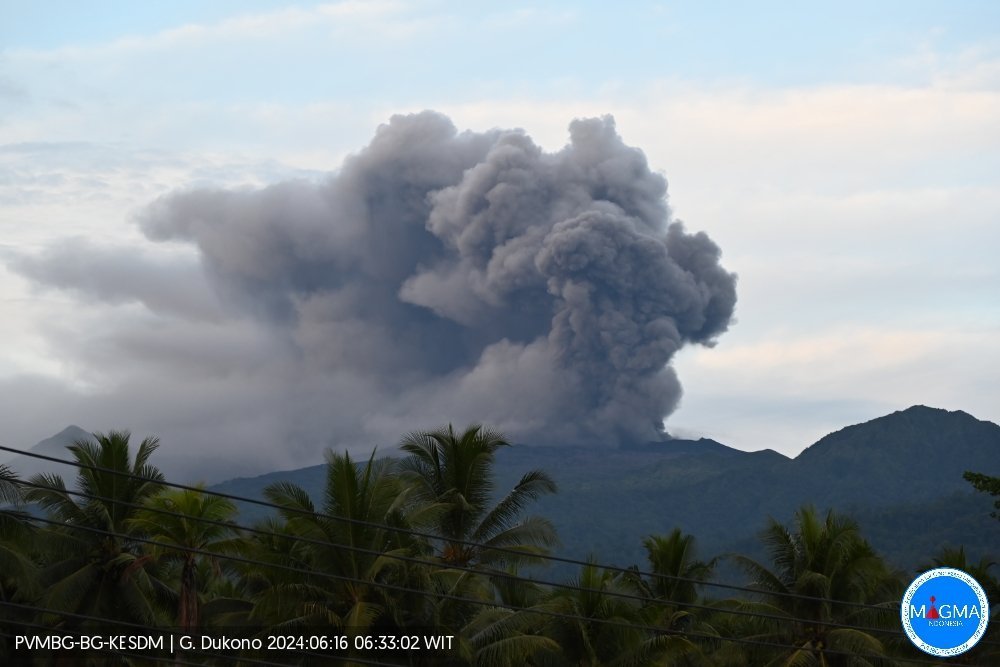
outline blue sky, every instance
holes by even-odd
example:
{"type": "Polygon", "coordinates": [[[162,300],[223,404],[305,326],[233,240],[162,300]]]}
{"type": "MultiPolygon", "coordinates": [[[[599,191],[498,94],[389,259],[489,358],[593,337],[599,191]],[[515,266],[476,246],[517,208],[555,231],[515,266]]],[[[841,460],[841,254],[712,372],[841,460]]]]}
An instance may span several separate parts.
{"type": "MultiPolygon", "coordinates": [[[[1000,10],[993,2],[886,2],[800,3],[790,2],[606,3],[531,3],[497,8],[495,3],[414,2],[410,3],[356,3],[362,13],[388,15],[436,39],[368,40],[364,34],[350,35],[346,41],[317,39],[300,42],[299,49],[325,55],[367,55],[365,67],[355,70],[366,83],[358,88],[382,98],[398,94],[398,88],[387,89],[368,76],[370,67],[391,69],[402,54],[421,75],[411,78],[411,85],[438,83],[420,92],[451,93],[456,83],[479,85],[488,80],[542,89],[554,82],[570,79],[588,85],[613,82],[631,84],[672,77],[727,82],[744,80],[759,85],[807,85],[822,82],[894,82],[919,80],[928,73],[906,62],[931,54],[952,57],[974,48],[994,49],[1000,10]],[[475,58],[456,58],[456,54],[475,52],[475,58]]],[[[179,1],[167,3],[91,2],[4,3],[4,22],[0,34],[6,49],[52,50],[67,46],[98,47],[128,37],[142,38],[185,26],[215,26],[247,16],[278,17],[296,10],[307,14],[316,5],[250,1],[241,2],[217,0],[211,3],[179,1]]],[[[283,100],[301,102],[320,100],[330,88],[309,89],[294,75],[276,91],[283,100]]],[[[214,89],[213,99],[266,98],[264,89],[241,90],[230,85],[214,89]]],[[[281,52],[241,52],[244,59],[292,60],[300,53],[282,47],[281,52]]],[[[314,25],[313,37],[331,34],[331,25],[314,25]]],[[[260,41],[281,41],[276,29],[260,41]]],[[[335,87],[338,76],[325,84],[335,87]]]]}
{"type": "MultiPolygon", "coordinates": [[[[740,275],[737,322],[715,348],[686,348],[675,362],[686,396],[666,425],[676,433],[708,435],[746,449],[772,447],[793,454],[830,430],[920,402],[1000,422],[1000,272],[995,257],[1000,237],[1000,8],[996,2],[716,3],[556,3],[513,5],[431,2],[304,3],[220,2],[1,2],[0,19],[0,257],[24,257],[81,237],[96,246],[181,256],[186,249],[149,245],[132,222],[135,214],[159,195],[191,184],[249,188],[290,178],[320,178],[368,142],[377,126],[395,113],[431,108],[447,113],[461,130],[520,126],[548,150],[564,145],[572,118],[612,113],[625,141],[644,150],[652,166],[668,177],[673,214],[720,243],[725,265],[740,275]]],[[[24,399],[7,404],[0,440],[27,445],[73,422],[99,430],[129,419],[112,399],[129,383],[52,329],[86,330],[101,321],[144,317],[136,303],[93,304],[70,290],[38,285],[8,266],[1,269],[0,382],[24,399]]],[[[159,413],[140,403],[131,406],[133,430],[197,437],[193,408],[179,403],[159,413]]]]}

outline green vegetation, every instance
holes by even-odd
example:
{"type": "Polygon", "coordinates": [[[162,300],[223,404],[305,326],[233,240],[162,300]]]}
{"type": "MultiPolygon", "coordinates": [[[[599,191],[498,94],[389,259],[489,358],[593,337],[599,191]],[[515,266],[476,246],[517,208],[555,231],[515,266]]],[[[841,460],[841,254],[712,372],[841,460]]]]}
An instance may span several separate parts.
{"type": "Polygon", "coordinates": [[[994,503],[995,511],[991,513],[991,516],[1000,520],[1000,478],[988,476],[980,473],[969,472],[965,472],[963,477],[966,481],[970,482],[977,491],[986,493],[994,497],[998,498],[994,503]]]}
{"type": "Polygon", "coordinates": [[[75,493],[70,493],[61,476],[43,473],[31,477],[25,499],[42,507],[48,516],[44,538],[37,543],[42,552],[39,559],[42,593],[38,603],[44,608],[90,616],[155,625],[165,619],[154,597],[158,583],[149,564],[153,557],[132,539],[137,533],[132,524],[143,504],[164,490],[162,474],[148,461],[159,445],[156,439],[146,439],[139,445],[133,461],[128,432],[112,431],[107,434],[95,434],[96,441],[79,441],[68,448],[78,464],[75,493]]]}
{"type": "MultiPolygon", "coordinates": [[[[641,540],[645,558],[627,569],[581,562],[572,577],[527,578],[522,572],[540,573],[558,539],[551,522],[535,514],[542,502],[557,495],[554,481],[541,469],[506,478],[497,474],[497,453],[509,445],[500,433],[475,425],[459,432],[450,427],[404,436],[399,460],[328,453],[322,488],[313,492],[289,481],[272,482],[263,493],[277,511],[249,526],[236,524],[236,504],[200,488],[172,489],[152,462],[157,440],[146,439],[132,452],[128,432],[101,434],[68,447],[79,467],[72,489],[59,476],[40,474],[24,482],[0,466],[0,497],[7,505],[0,518],[0,662],[24,664],[148,664],[150,655],[92,652],[73,654],[15,652],[11,639],[18,634],[169,630],[241,637],[270,635],[348,637],[346,646],[315,645],[288,652],[237,650],[207,653],[194,646],[166,659],[189,664],[368,664],[572,667],[665,665],[721,667],[743,665],[909,665],[926,659],[903,637],[898,624],[898,600],[912,574],[894,570],[865,537],[859,524],[845,514],[800,506],[788,524],[773,518],[758,536],[758,552],[703,557],[692,533],[677,527],[641,540]],[[357,637],[453,636],[451,645],[385,653],[357,637]],[[744,587],[713,589],[713,579],[722,568],[745,573],[744,587]],[[26,513],[24,503],[34,504],[41,514],[26,513]]],[[[999,590],[990,560],[970,561],[963,547],[941,550],[927,566],[947,565],[971,571],[994,597],[999,590]]],[[[995,623],[980,646],[962,658],[970,664],[1000,664],[1000,640],[995,623]]],[[[632,508],[620,504],[612,509],[625,516],[632,508]]]]}

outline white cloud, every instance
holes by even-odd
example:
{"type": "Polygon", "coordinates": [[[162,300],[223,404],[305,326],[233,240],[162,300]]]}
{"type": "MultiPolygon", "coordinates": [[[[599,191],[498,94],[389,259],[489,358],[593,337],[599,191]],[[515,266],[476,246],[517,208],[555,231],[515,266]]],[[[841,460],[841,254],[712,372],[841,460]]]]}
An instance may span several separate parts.
{"type": "Polygon", "coordinates": [[[40,63],[56,65],[83,60],[101,60],[129,58],[137,55],[211,46],[217,47],[226,42],[286,38],[303,29],[320,27],[347,35],[359,29],[376,32],[371,37],[377,37],[379,33],[398,37],[410,32],[406,23],[424,23],[424,19],[401,19],[408,12],[406,3],[376,0],[369,1],[347,0],[343,2],[323,4],[306,9],[291,7],[261,13],[239,15],[213,23],[191,23],[159,31],[153,34],[124,36],[108,42],[91,45],[67,45],[52,49],[13,48],[6,51],[7,58],[15,63],[40,63]]]}
{"type": "Polygon", "coordinates": [[[666,169],[673,182],[699,184],[716,190],[722,181],[727,190],[741,192],[764,188],[779,191],[807,190],[843,194],[928,178],[962,178],[970,172],[985,171],[990,165],[986,153],[1000,149],[1000,91],[951,89],[944,85],[919,87],[832,85],[787,90],[701,87],[690,84],[664,83],[637,93],[578,100],[481,100],[444,105],[443,109],[465,126],[521,125],[547,142],[563,142],[566,117],[614,113],[626,139],[643,147],[654,163],[666,169]]]}
{"type": "Polygon", "coordinates": [[[872,325],[844,326],[810,336],[776,329],[774,338],[752,342],[725,340],[713,350],[695,349],[684,351],[677,362],[678,372],[685,381],[686,394],[680,409],[668,421],[686,430],[712,434],[735,445],[752,449],[769,447],[793,455],[835,427],[855,423],[919,403],[947,409],[962,409],[982,419],[1000,421],[1000,390],[991,379],[993,369],[1000,368],[1000,324],[975,328],[894,329],[872,325]],[[731,424],[742,424],[745,428],[733,429],[731,424]]]}

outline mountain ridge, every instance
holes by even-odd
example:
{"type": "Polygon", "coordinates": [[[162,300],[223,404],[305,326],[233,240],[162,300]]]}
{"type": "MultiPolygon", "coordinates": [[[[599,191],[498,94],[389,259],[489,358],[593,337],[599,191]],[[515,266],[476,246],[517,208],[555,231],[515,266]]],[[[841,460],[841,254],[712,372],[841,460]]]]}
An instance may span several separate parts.
{"type": "MultiPolygon", "coordinates": [[[[650,534],[665,533],[677,527],[698,537],[706,554],[721,553],[752,542],[769,517],[785,522],[803,504],[855,515],[875,546],[906,568],[927,557],[929,545],[964,544],[972,551],[995,549],[989,533],[997,528],[989,517],[990,501],[974,493],[961,476],[965,469],[1000,476],[1000,426],[965,413],[918,405],[830,432],[791,459],[769,448],[746,453],[709,438],[691,440],[678,438],[608,449],[520,444],[499,450],[494,464],[498,495],[511,488],[527,470],[539,468],[549,473],[561,488],[558,494],[540,499],[532,512],[549,518],[558,528],[562,541],[561,554],[627,564],[642,562],[641,539],[650,534]]],[[[321,495],[325,478],[325,463],[306,467],[228,479],[207,487],[211,490],[259,499],[264,486],[277,481],[293,481],[315,496],[321,495]]],[[[73,425],[33,447],[31,451],[68,459],[65,444],[89,434],[73,425]]],[[[267,511],[253,504],[241,504],[243,523],[263,516],[267,511]]],[[[14,458],[29,463],[47,464],[23,455],[14,458]]],[[[54,470],[70,481],[73,470],[54,470]]]]}
{"type": "MultiPolygon", "coordinates": [[[[525,471],[538,468],[548,471],[560,487],[559,493],[540,499],[533,513],[550,518],[559,529],[563,555],[627,564],[642,562],[641,538],[678,527],[696,536],[708,554],[725,552],[752,541],[769,516],[785,522],[800,505],[809,504],[855,515],[875,546],[904,568],[929,558],[928,545],[965,544],[974,552],[992,548],[988,499],[979,497],[960,476],[967,469],[1000,475],[1000,426],[962,412],[915,406],[829,433],[792,459],[768,449],[745,453],[712,440],[668,440],[613,449],[517,445],[498,451],[495,466],[498,492],[511,488],[525,471]],[[933,482],[934,493],[927,498],[921,491],[933,482]],[[935,526],[932,534],[920,534],[921,526],[935,526]],[[971,509],[956,517],[952,507],[971,509]],[[976,520],[975,508],[980,508],[982,521],[976,520]]],[[[241,495],[258,494],[266,483],[281,480],[295,481],[315,496],[323,492],[323,464],[292,471],[275,472],[256,478],[232,479],[211,488],[241,495]]]]}

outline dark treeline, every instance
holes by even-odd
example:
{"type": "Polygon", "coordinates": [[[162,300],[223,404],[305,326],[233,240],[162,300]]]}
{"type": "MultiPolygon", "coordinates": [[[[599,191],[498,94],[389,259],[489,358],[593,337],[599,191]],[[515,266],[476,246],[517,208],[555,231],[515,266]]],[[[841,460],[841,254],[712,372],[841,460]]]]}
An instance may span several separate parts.
{"type": "MultiPolygon", "coordinates": [[[[291,482],[271,484],[264,493],[277,512],[251,526],[239,526],[235,502],[219,495],[168,484],[152,460],[158,441],[150,438],[135,446],[127,432],[102,433],[68,447],[78,466],[75,481],[44,473],[23,481],[0,465],[0,470],[0,638],[0,664],[158,664],[527,665],[542,667],[617,665],[742,666],[746,665],[833,666],[944,664],[1000,665],[1000,633],[995,622],[974,651],[942,663],[916,650],[899,629],[899,601],[914,573],[894,571],[864,538],[853,519],[803,506],[789,526],[772,520],[759,535],[770,557],[759,561],[736,553],[708,558],[697,551],[694,537],[678,530],[644,539],[647,561],[626,569],[581,562],[570,581],[544,581],[545,566],[559,540],[549,520],[531,514],[532,501],[558,490],[546,471],[529,471],[498,501],[492,472],[495,453],[507,443],[499,432],[477,426],[408,434],[401,443],[402,458],[354,460],[347,454],[328,453],[325,492],[319,502],[291,482]],[[167,650],[29,651],[15,645],[18,635],[140,634],[156,630],[214,637],[306,637],[283,651],[190,648],[169,656],[167,650]],[[451,637],[449,644],[392,650],[372,644],[386,639],[409,644],[411,638],[451,637]],[[721,586],[712,578],[723,563],[746,574],[739,586],[721,586]]],[[[948,566],[965,570],[982,583],[994,603],[1000,593],[991,561],[974,561],[960,547],[929,557],[926,567],[948,566]]],[[[969,480],[987,493],[996,480],[978,475],[969,480]]]]}

